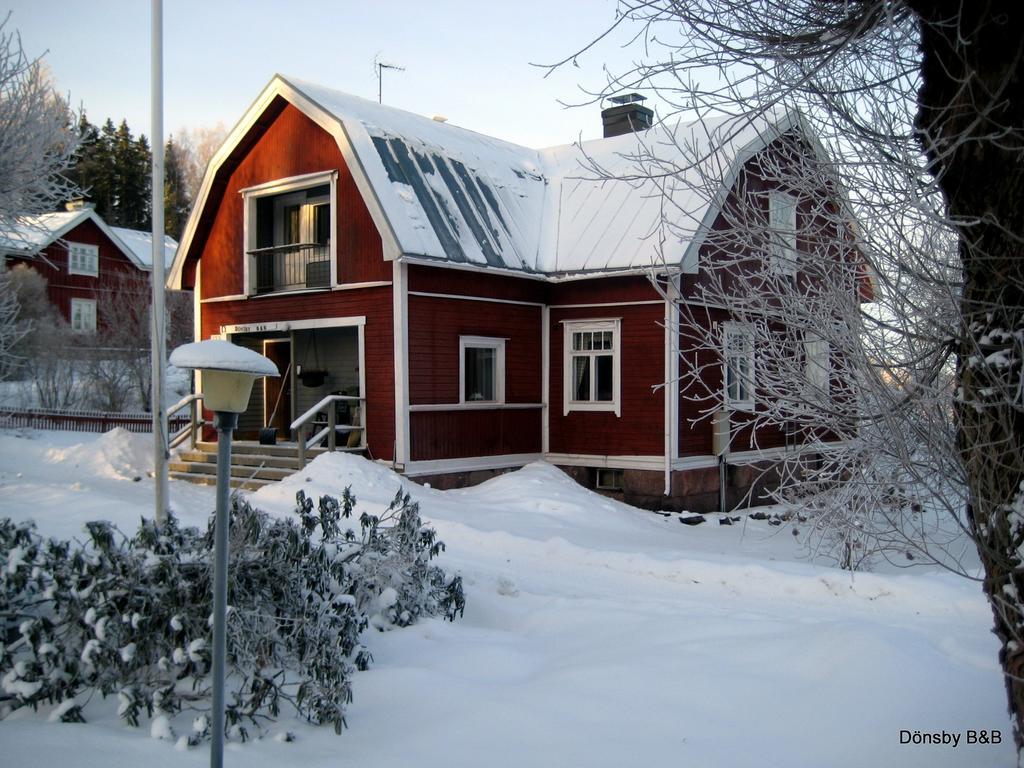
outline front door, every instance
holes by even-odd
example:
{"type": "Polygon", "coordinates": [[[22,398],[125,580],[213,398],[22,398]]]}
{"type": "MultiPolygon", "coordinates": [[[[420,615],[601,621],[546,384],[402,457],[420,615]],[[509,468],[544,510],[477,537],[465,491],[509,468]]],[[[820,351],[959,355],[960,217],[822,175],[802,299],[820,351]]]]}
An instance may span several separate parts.
{"type": "Polygon", "coordinates": [[[278,434],[288,440],[290,425],[293,419],[291,409],[292,378],[289,366],[291,357],[291,342],[287,339],[272,339],[263,341],[263,354],[275,364],[281,374],[280,377],[264,377],[264,425],[278,428],[278,434]]]}

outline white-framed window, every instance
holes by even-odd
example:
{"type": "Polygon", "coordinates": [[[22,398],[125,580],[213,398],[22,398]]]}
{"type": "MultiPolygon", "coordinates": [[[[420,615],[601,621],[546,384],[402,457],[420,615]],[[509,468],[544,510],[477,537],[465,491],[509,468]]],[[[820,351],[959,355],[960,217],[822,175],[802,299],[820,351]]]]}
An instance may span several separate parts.
{"type": "Polygon", "coordinates": [[[500,338],[473,336],[460,336],[460,404],[472,404],[505,403],[505,339],[500,338]]]}
{"type": "Polygon", "coordinates": [[[830,360],[830,346],[828,342],[814,334],[808,332],[804,337],[805,373],[807,383],[814,392],[822,393],[826,398],[830,396],[831,365],[830,360]]]}
{"type": "Polygon", "coordinates": [[[616,319],[603,320],[565,321],[564,326],[564,357],[563,361],[564,377],[564,414],[574,410],[614,411],[617,417],[621,415],[620,376],[621,319],[616,319]]]}
{"type": "Polygon", "coordinates": [[[244,269],[246,295],[299,290],[327,288],[336,283],[336,251],[337,172],[329,171],[287,178],[242,190],[245,254],[244,269]]]}
{"type": "Polygon", "coordinates": [[[74,274],[92,276],[98,276],[99,266],[99,251],[97,245],[69,242],[67,242],[69,274],[74,274]]]}
{"type": "Polygon", "coordinates": [[[770,190],[768,198],[770,250],[770,267],[773,272],[788,275],[795,275],[797,267],[797,198],[790,194],[779,190],[770,190]]]}
{"type": "Polygon", "coordinates": [[[728,322],[723,324],[723,379],[725,399],[728,407],[739,410],[754,410],[755,369],[754,340],[754,329],[750,324],[728,322]]]}
{"type": "Polygon", "coordinates": [[[596,471],[596,486],[597,490],[621,491],[623,488],[623,481],[624,473],[623,469],[599,468],[596,471]]]}
{"type": "Polygon", "coordinates": [[[96,300],[85,299],[71,298],[71,327],[74,332],[94,333],[97,327],[96,312],[96,300]]]}

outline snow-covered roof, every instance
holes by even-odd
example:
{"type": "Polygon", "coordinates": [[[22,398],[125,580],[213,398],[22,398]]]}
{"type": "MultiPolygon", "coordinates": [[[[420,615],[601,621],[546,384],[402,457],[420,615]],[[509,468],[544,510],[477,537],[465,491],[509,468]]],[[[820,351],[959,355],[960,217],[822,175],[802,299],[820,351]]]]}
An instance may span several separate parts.
{"type": "Polygon", "coordinates": [[[63,234],[76,226],[87,217],[84,210],[46,213],[40,215],[19,217],[16,223],[0,229],[0,248],[8,252],[16,252],[33,253],[45,247],[63,234]]]}
{"type": "Polygon", "coordinates": [[[645,132],[538,150],[525,147],[380,104],[302,80],[278,75],[272,80],[211,163],[171,274],[171,282],[179,281],[195,225],[211,187],[213,176],[273,97],[283,97],[334,134],[385,240],[385,254],[394,259],[421,259],[553,276],[600,272],[637,271],[668,261],[695,272],[697,246],[744,161],[800,119],[785,113],[757,124],[724,118],[653,128],[645,132]],[[660,181],[638,177],[636,156],[651,152],[674,171],[660,181]],[[722,179],[720,197],[708,203],[705,179],[722,179]],[[600,179],[593,167],[607,171],[600,179]],[[703,158],[695,168],[690,157],[703,158]],[[672,201],[667,206],[663,192],[668,192],[672,201]]]}
{"type": "Polygon", "coordinates": [[[37,215],[18,217],[16,223],[0,228],[0,251],[22,255],[31,256],[45,248],[87,220],[92,221],[135,266],[141,269],[149,269],[150,260],[142,261],[133,248],[123,240],[120,233],[134,232],[130,230],[109,227],[92,208],[81,208],[76,210],[46,213],[37,215]]]}
{"type": "MultiPolygon", "coordinates": [[[[110,227],[126,246],[130,248],[139,262],[148,270],[152,268],[152,233],[148,231],[143,231],[117,227],[110,227]]],[[[178,245],[177,241],[168,235],[164,235],[164,251],[165,267],[170,268],[174,260],[178,245]]]]}

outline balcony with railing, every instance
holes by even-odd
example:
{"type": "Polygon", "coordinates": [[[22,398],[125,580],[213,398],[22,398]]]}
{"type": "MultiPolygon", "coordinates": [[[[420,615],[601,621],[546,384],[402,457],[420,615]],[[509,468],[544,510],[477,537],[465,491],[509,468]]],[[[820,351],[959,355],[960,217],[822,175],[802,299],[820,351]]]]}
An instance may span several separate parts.
{"type": "Polygon", "coordinates": [[[256,260],[256,293],[261,294],[322,288],[328,288],[330,284],[330,243],[297,243],[291,244],[260,248],[247,252],[256,260]]]}

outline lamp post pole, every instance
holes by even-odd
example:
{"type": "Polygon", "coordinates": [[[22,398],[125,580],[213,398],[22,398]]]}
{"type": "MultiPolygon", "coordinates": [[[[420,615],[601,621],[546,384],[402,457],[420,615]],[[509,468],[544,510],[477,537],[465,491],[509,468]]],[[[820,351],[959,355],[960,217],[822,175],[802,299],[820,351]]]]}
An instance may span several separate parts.
{"type": "Polygon", "coordinates": [[[214,420],[218,441],[218,455],[216,496],[213,607],[213,656],[212,667],[213,683],[211,768],[223,768],[223,757],[225,707],[227,580],[229,549],[229,511],[231,451],[232,434],[238,423],[238,413],[217,410],[214,420]]]}
{"type": "Polygon", "coordinates": [[[152,168],[152,259],[151,364],[151,402],[154,442],[155,522],[160,527],[166,522],[169,504],[168,474],[167,470],[168,456],[167,418],[164,397],[166,344],[165,309],[164,183],[163,103],[163,27],[162,0],[151,0],[152,48],[152,102],[151,106],[152,168]]]}
{"type": "Polygon", "coordinates": [[[273,362],[253,351],[222,340],[206,340],[181,346],[171,354],[169,362],[176,367],[202,371],[203,404],[215,413],[214,426],[218,435],[216,502],[214,529],[213,638],[211,674],[212,679],[211,768],[223,768],[223,755],[225,710],[227,583],[229,549],[229,507],[232,435],[238,424],[238,415],[246,410],[254,380],[260,377],[279,377],[279,371],[273,362]]]}

